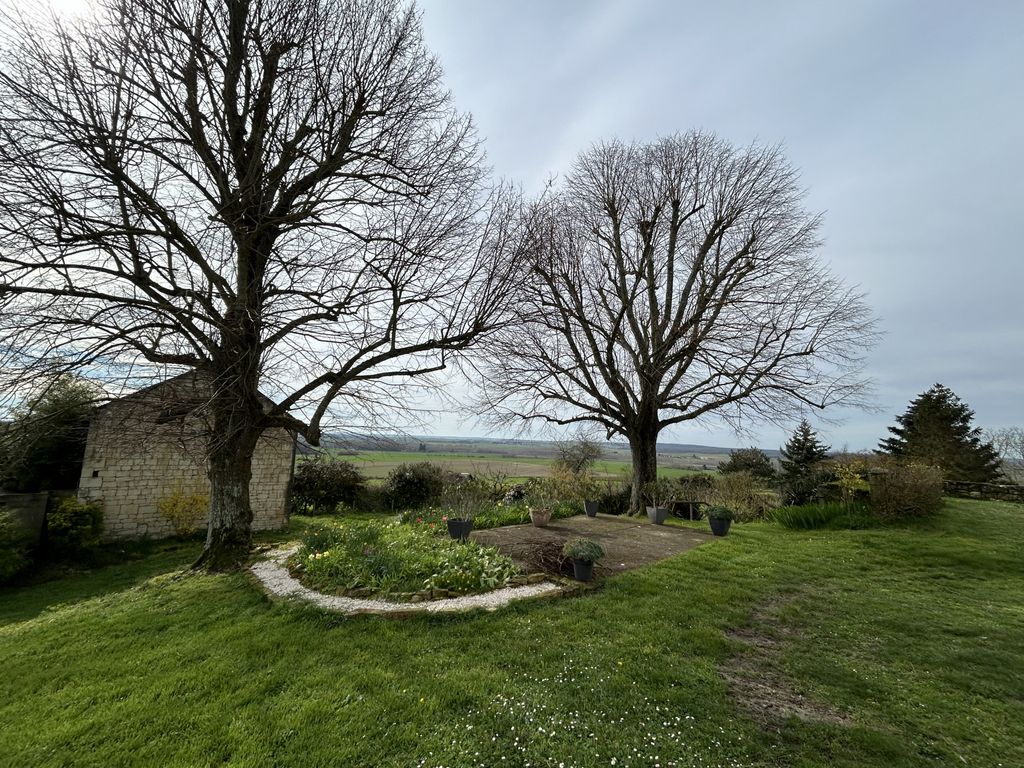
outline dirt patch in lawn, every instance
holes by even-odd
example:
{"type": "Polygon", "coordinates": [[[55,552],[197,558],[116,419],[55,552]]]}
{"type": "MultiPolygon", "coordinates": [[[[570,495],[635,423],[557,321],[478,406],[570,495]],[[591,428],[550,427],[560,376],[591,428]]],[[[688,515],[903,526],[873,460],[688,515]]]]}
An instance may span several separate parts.
{"type": "Polygon", "coordinates": [[[755,609],[750,625],[727,632],[730,638],[743,644],[743,650],[731,658],[719,670],[733,698],[744,712],[763,727],[776,730],[788,717],[796,717],[806,721],[848,726],[852,723],[848,716],[827,703],[801,692],[793,681],[786,677],[781,670],[779,662],[782,648],[796,629],[782,617],[783,609],[799,597],[799,592],[776,597],[755,609]]]}
{"type": "Polygon", "coordinates": [[[509,526],[472,532],[471,538],[479,544],[495,547],[527,569],[542,570],[549,573],[564,573],[567,566],[571,572],[571,563],[559,562],[562,545],[569,539],[576,537],[590,538],[600,544],[606,556],[595,565],[597,575],[610,575],[646,565],[686,552],[713,539],[711,534],[684,527],[671,525],[652,525],[645,519],[599,515],[593,518],[582,515],[553,521],[545,527],[526,525],[509,526]]]}

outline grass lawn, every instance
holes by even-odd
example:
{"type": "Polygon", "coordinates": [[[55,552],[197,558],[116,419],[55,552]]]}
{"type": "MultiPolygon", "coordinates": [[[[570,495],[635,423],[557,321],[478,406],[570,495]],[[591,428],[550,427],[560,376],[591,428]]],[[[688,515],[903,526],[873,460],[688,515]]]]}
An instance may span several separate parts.
{"type": "Polygon", "coordinates": [[[269,602],[245,574],[205,576],[176,571],[195,556],[196,545],[156,550],[147,558],[81,575],[0,591],[0,764],[14,766],[610,766],[1024,766],[1024,506],[950,500],[940,518],[920,526],[865,531],[791,532],[766,524],[735,526],[729,536],[680,557],[617,577],[591,596],[515,606],[498,613],[402,620],[335,617],[304,606],[269,602]],[[747,709],[726,683],[722,671],[734,682],[768,680],[826,713],[822,721],[766,718],[747,709]]]}

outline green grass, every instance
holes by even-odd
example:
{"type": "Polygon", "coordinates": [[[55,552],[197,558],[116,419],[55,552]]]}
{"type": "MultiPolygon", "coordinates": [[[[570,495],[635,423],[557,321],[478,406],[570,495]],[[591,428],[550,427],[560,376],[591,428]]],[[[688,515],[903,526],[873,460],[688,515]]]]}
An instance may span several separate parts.
{"type": "Polygon", "coordinates": [[[513,606],[498,613],[399,620],[339,617],[267,599],[245,574],[209,576],[178,572],[196,554],[193,545],[83,575],[0,591],[0,766],[496,766],[591,766],[626,765],[893,766],[1024,766],[1024,563],[1024,506],[951,500],[937,520],[911,527],[845,531],[788,531],[770,524],[734,525],[729,536],[674,559],[609,580],[601,590],[583,597],[513,606]],[[789,721],[764,729],[739,710],[717,670],[735,665],[743,646],[726,632],[753,624],[779,638],[769,668],[798,691],[844,712],[849,725],[789,721]],[[764,606],[775,606],[768,626],[764,606]]]}

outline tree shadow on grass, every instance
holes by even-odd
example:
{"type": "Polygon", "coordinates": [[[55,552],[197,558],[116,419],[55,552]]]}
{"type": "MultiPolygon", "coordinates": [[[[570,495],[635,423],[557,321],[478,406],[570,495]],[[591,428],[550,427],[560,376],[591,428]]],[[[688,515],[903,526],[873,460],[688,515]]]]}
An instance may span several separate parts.
{"type": "Polygon", "coordinates": [[[129,589],[158,575],[186,567],[196,560],[202,547],[200,541],[164,541],[130,545],[120,548],[106,547],[102,553],[102,560],[110,564],[87,567],[62,564],[47,564],[12,586],[0,587],[0,627],[28,620],[55,606],[76,603],[100,596],[129,589]]]}

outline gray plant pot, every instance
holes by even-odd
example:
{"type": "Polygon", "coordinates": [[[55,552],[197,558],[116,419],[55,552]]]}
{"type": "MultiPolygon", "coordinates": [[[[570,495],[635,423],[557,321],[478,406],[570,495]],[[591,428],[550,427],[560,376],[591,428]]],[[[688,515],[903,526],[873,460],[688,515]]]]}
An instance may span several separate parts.
{"type": "Polygon", "coordinates": [[[599,501],[584,501],[585,512],[588,517],[596,517],[598,513],[599,507],[599,501]]]}
{"type": "Polygon", "coordinates": [[[657,525],[663,525],[668,515],[668,509],[665,507],[658,507],[648,506],[646,509],[650,522],[657,525]]]}

